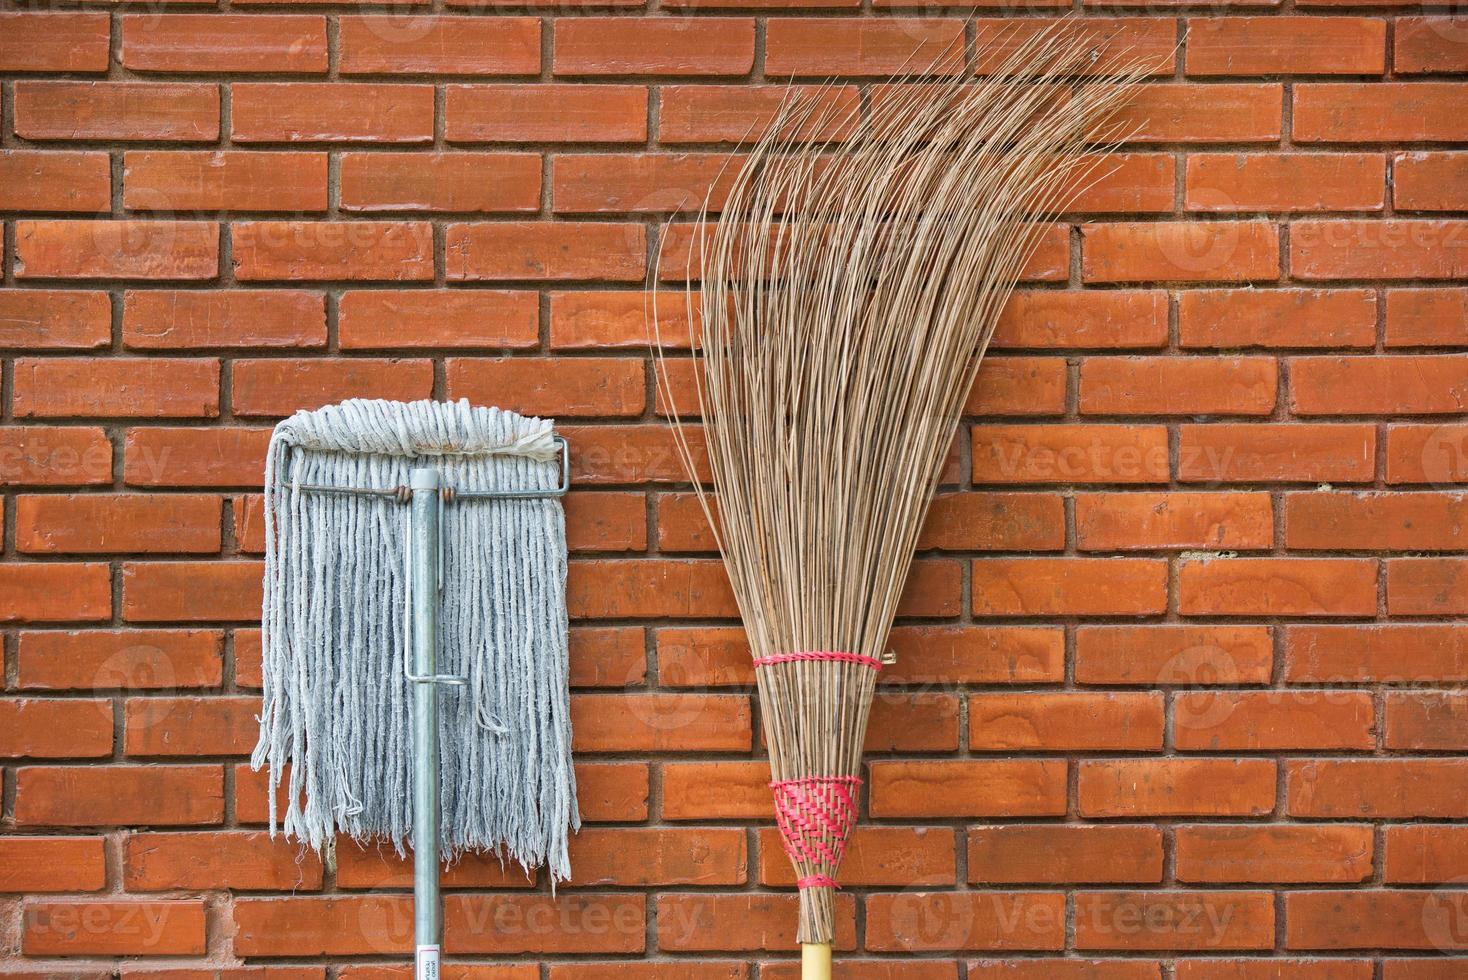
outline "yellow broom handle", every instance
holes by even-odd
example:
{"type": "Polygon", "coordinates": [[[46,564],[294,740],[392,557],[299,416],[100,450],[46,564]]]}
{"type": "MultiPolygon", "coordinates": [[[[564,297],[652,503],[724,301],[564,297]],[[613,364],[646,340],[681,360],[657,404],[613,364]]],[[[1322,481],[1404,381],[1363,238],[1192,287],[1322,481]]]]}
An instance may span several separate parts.
{"type": "Polygon", "coordinates": [[[801,974],[802,980],[831,980],[832,961],[831,948],[830,944],[804,943],[802,947],[802,969],[801,974]]]}

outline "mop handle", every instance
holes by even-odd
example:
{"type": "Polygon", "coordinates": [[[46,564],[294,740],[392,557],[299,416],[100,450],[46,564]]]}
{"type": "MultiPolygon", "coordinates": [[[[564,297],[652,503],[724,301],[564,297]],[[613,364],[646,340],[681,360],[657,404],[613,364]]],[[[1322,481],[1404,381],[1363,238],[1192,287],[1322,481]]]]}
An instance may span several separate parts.
{"type": "Polygon", "coordinates": [[[435,468],[414,468],[410,474],[412,534],[409,545],[412,686],[414,699],[413,732],[413,809],[415,980],[439,980],[442,925],[439,872],[440,763],[439,759],[437,645],[439,602],[441,513],[440,476],[435,468]]]}
{"type": "Polygon", "coordinates": [[[832,952],[830,943],[804,943],[802,947],[802,963],[801,976],[802,980],[830,980],[832,968],[832,952]]]}

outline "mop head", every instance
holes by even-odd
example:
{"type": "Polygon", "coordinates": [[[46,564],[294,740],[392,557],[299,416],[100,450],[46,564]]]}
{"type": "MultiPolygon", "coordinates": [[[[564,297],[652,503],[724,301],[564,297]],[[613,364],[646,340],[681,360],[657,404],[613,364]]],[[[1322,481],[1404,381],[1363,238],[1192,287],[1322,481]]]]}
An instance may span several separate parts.
{"type": "MultiPolygon", "coordinates": [[[[320,851],[340,832],[359,840],[386,839],[401,853],[412,843],[412,684],[404,678],[409,649],[406,570],[409,509],[388,498],[302,492],[301,484],[387,489],[407,485],[413,467],[432,464],[455,491],[556,489],[560,481],[559,454],[550,421],[457,402],[352,400],[290,417],[276,427],[270,443],[265,476],[266,552],[263,615],[263,709],[253,768],[269,767],[271,830],[275,833],[279,784],[285,779],[284,832],[320,851]]],[[[444,572],[440,619],[438,672],[469,677],[468,687],[440,686],[441,849],[448,860],[468,851],[492,851],[532,869],[547,864],[554,882],[568,877],[567,833],[580,827],[570,753],[564,514],[558,498],[460,502],[443,510],[444,572]]]]}

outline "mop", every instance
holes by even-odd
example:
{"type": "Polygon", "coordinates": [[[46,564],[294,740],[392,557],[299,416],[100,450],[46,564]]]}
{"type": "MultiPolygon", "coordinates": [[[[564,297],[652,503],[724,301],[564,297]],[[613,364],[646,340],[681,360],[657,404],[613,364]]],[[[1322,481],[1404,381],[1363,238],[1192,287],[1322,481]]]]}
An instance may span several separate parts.
{"type": "Polygon", "coordinates": [[[570,754],[564,514],[558,497],[565,491],[566,448],[547,421],[460,402],[352,400],[290,417],[276,427],[268,448],[265,482],[266,552],[262,626],[263,706],[252,766],[269,770],[271,834],[276,831],[283,782],[283,832],[320,852],[338,835],[391,842],[399,854],[414,847],[418,977],[438,976],[438,859],[452,860],[467,851],[492,852],[529,870],[546,864],[553,884],[569,877],[568,833],[580,827],[570,754]]]}

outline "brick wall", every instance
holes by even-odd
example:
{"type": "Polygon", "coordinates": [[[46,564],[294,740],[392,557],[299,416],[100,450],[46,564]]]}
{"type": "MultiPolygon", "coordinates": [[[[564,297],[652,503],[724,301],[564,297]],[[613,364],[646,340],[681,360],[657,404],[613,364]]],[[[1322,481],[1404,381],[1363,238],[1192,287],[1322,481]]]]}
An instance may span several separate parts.
{"type": "MultiPolygon", "coordinates": [[[[688,213],[788,78],[848,77],[830,97],[851,100],[876,76],[963,36],[968,66],[981,69],[1007,29],[1057,15],[1066,0],[965,11],[898,0],[675,0],[520,8],[463,0],[360,9],[348,3],[127,4],[47,10],[0,3],[3,417],[0,421],[5,692],[0,701],[0,973],[188,979],[230,965],[233,980],[396,977],[412,922],[403,862],[343,843],[331,868],[262,833],[266,789],[247,767],[257,700],[262,454],[274,419],[347,396],[468,398],[558,418],[574,449],[576,490],[569,499],[576,739],[586,829],[574,845],[575,882],[556,896],[480,858],[447,873],[448,977],[482,980],[790,980],[795,897],[773,830],[747,666],[723,576],[682,478],[648,366],[640,289],[661,223],[675,225],[658,271],[672,294],[689,260],[688,213]]],[[[1160,75],[1127,112],[1138,129],[1116,167],[1051,234],[1004,319],[918,558],[870,733],[869,793],[838,901],[842,977],[1154,980],[1434,980],[1466,974],[1445,952],[1468,943],[1468,703],[1468,560],[1468,288],[1468,31],[1449,7],[1298,0],[1106,8],[1075,2],[1100,44],[1158,57],[1160,75]]]]}

